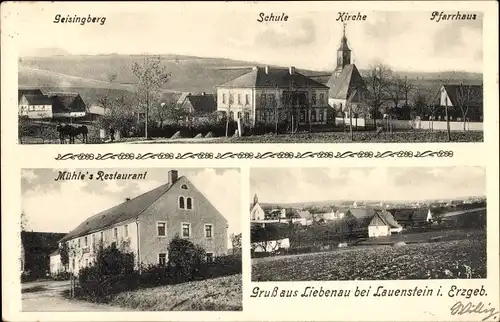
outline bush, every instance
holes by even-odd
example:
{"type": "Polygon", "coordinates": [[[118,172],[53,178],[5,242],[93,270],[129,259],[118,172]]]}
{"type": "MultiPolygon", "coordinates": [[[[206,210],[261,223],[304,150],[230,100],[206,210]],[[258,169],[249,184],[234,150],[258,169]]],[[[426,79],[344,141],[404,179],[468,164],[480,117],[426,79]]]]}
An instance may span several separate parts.
{"type": "Polygon", "coordinates": [[[53,276],[54,281],[55,280],[60,281],[65,280],[69,280],[71,278],[72,274],[69,272],[60,272],[53,276]]]}
{"type": "Polygon", "coordinates": [[[213,262],[205,263],[204,267],[200,271],[200,275],[197,277],[203,279],[220,277],[229,275],[240,274],[242,271],[242,260],[241,256],[237,255],[228,255],[214,258],[213,262]]]}
{"type": "Polygon", "coordinates": [[[168,264],[168,271],[171,277],[174,282],[184,282],[193,280],[198,276],[200,276],[200,271],[203,267],[205,259],[205,250],[199,246],[194,244],[188,240],[179,238],[177,235],[171,241],[168,248],[169,259],[168,264]]]}

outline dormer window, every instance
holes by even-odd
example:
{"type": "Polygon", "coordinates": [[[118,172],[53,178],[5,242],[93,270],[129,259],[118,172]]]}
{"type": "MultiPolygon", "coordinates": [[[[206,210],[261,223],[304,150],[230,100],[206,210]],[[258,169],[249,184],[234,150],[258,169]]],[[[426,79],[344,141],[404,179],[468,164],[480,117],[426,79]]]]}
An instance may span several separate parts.
{"type": "Polygon", "coordinates": [[[188,190],[188,189],[187,185],[183,184],[181,187],[181,189],[188,190]]]}
{"type": "Polygon", "coordinates": [[[179,208],[181,209],[185,209],[185,204],[184,197],[180,196],[182,197],[179,197],[179,208]]]}

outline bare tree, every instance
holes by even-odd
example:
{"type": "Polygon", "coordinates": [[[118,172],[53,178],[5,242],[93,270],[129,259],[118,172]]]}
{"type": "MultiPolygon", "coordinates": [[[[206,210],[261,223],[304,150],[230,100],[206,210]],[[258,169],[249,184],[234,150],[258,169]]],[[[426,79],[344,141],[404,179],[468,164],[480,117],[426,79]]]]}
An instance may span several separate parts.
{"type": "Polygon", "coordinates": [[[414,92],[414,98],[416,113],[422,117],[426,110],[429,115],[429,126],[432,131],[433,129],[433,122],[437,111],[439,106],[437,103],[439,93],[434,93],[431,89],[422,87],[415,87],[414,92]]]}
{"type": "Polygon", "coordinates": [[[234,254],[242,248],[242,234],[236,234],[232,233],[230,237],[232,245],[232,250],[233,254],[234,254]]]}
{"type": "Polygon", "coordinates": [[[467,118],[470,106],[472,105],[476,105],[478,101],[482,100],[483,93],[482,88],[478,91],[475,86],[469,85],[465,85],[462,83],[458,86],[456,96],[457,104],[460,109],[462,113],[463,119],[463,129],[465,132],[466,128],[467,118]]]}
{"type": "Polygon", "coordinates": [[[132,71],[138,80],[136,95],[137,94],[139,105],[144,105],[145,109],[145,139],[149,138],[148,133],[149,112],[151,105],[158,103],[159,99],[161,86],[167,82],[170,76],[165,67],[161,65],[161,60],[159,56],[146,56],[141,63],[135,62],[132,67],[132,71]]]}
{"type": "Polygon", "coordinates": [[[380,113],[381,109],[384,105],[390,89],[392,72],[390,68],[382,64],[377,64],[371,66],[369,71],[364,78],[366,84],[367,94],[366,101],[368,104],[370,113],[374,121],[374,125],[376,128],[376,119],[380,113]]]}

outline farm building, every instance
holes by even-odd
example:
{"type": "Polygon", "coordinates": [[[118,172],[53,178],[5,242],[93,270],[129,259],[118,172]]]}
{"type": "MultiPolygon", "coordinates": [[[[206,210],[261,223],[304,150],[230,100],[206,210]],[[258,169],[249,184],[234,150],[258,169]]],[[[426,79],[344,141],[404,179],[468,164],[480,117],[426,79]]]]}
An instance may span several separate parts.
{"type": "Polygon", "coordinates": [[[483,85],[449,84],[447,85],[443,85],[440,90],[440,106],[448,106],[451,117],[453,115],[457,118],[461,118],[462,114],[461,109],[468,109],[467,118],[471,121],[483,121],[482,117],[483,115],[483,85]]]}
{"type": "Polygon", "coordinates": [[[58,241],[67,234],[61,233],[37,232],[33,232],[21,231],[21,255],[22,271],[34,277],[45,277],[50,271],[50,256],[54,251],[58,249],[58,241]]]}
{"type": "Polygon", "coordinates": [[[435,219],[434,218],[431,208],[426,209],[424,208],[417,209],[413,208],[406,208],[401,209],[393,209],[389,210],[397,222],[404,227],[421,226],[431,222],[435,219]]]}
{"type": "Polygon", "coordinates": [[[383,210],[375,211],[375,214],[370,222],[368,226],[368,236],[371,237],[389,236],[393,233],[398,233],[402,231],[402,228],[388,211],[383,210]]]}
{"type": "Polygon", "coordinates": [[[87,111],[87,107],[85,103],[81,97],[78,93],[58,92],[51,92],[47,94],[52,99],[52,113],[54,118],[80,118],[85,117],[87,111]]]}
{"type": "Polygon", "coordinates": [[[194,118],[206,116],[213,113],[217,110],[217,103],[215,94],[208,94],[204,92],[200,94],[183,93],[176,103],[178,108],[188,113],[194,118]]]}
{"type": "Polygon", "coordinates": [[[277,119],[293,121],[295,125],[319,125],[334,121],[333,111],[328,105],[328,87],[296,71],[295,67],[279,68],[267,66],[263,67],[255,67],[247,73],[221,85],[217,86],[217,110],[228,115],[232,119],[241,119],[245,125],[254,126],[258,123],[274,124],[277,119]]]}
{"type": "Polygon", "coordinates": [[[171,170],[168,182],[150,191],[131,199],[126,199],[123,203],[90,217],[61,239],[60,243],[67,243],[70,253],[69,272],[77,273],[81,268],[91,265],[94,261],[99,245],[116,247],[133,254],[137,264],[152,265],[165,265],[168,260],[168,247],[171,240],[176,236],[189,240],[205,249],[207,258],[227,254],[227,221],[202,193],[184,176],[178,177],[177,170],[171,170]]]}
{"type": "Polygon", "coordinates": [[[37,89],[19,89],[18,92],[18,115],[23,117],[27,117],[31,119],[41,119],[52,118],[52,103],[51,99],[47,95],[43,94],[41,90],[37,89]]]}

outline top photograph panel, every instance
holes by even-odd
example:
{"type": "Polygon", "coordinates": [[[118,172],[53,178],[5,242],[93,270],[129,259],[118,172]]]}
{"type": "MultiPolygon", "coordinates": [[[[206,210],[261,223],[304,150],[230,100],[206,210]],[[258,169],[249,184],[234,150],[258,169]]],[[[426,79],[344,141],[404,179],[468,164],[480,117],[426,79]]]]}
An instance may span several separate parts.
{"type": "Polygon", "coordinates": [[[18,94],[18,143],[23,144],[209,143],[335,143],[448,142],[483,142],[483,16],[480,12],[413,11],[341,11],[329,10],[281,12],[266,11],[266,3],[249,4],[245,10],[232,10],[232,3],[214,7],[208,14],[194,3],[178,4],[161,4],[163,9],[132,13],[123,11],[117,5],[113,11],[78,14],[79,10],[61,12],[55,2],[41,12],[25,6],[24,18],[19,21],[18,94]],[[164,16],[164,7],[171,7],[168,20],[164,16]]]}

